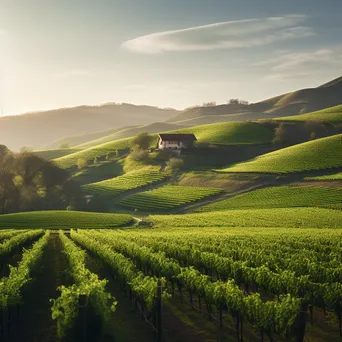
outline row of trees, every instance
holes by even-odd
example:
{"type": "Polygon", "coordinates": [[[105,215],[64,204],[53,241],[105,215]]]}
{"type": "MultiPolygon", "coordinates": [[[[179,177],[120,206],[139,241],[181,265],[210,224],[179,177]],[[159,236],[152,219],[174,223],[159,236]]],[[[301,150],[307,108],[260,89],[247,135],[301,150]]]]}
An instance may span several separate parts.
{"type": "Polygon", "coordinates": [[[22,211],[57,209],[75,208],[82,200],[82,196],[81,191],[78,185],[70,179],[69,173],[65,170],[58,167],[51,162],[41,158],[29,152],[11,153],[6,146],[0,144],[0,214],[22,211]]]}

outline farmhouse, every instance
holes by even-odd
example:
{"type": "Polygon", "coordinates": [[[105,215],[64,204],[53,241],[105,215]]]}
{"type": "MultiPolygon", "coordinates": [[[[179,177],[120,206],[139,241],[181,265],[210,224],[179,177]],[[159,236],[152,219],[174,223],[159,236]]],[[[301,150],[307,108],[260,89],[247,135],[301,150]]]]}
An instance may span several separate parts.
{"type": "Polygon", "coordinates": [[[165,150],[180,153],[181,150],[189,148],[193,146],[194,141],[198,141],[197,140],[194,134],[159,134],[158,144],[158,148],[161,150],[165,150]]]}

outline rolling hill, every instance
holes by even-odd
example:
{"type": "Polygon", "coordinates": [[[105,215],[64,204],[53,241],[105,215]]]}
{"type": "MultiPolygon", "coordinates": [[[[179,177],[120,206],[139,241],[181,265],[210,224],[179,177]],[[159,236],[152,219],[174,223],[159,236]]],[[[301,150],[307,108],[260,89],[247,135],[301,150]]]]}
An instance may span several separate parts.
{"type": "Polygon", "coordinates": [[[342,104],[342,76],[315,88],[311,88],[303,89],[281,95],[259,102],[247,105],[241,104],[230,104],[206,107],[196,107],[190,108],[167,120],[167,122],[176,123],[183,123],[200,120],[200,118],[205,117],[207,122],[210,123],[210,117],[217,122],[218,120],[217,116],[224,116],[221,121],[229,121],[233,117],[234,121],[252,120],[272,118],[287,116],[292,116],[312,112],[342,104]]]}
{"type": "Polygon", "coordinates": [[[342,134],[339,134],[328,137],[310,141],[278,150],[258,157],[250,161],[238,164],[234,166],[218,171],[225,172],[237,172],[260,173],[288,173],[315,170],[321,170],[342,167],[342,134]]]}
{"type": "Polygon", "coordinates": [[[143,125],[159,121],[163,121],[178,113],[178,111],[171,109],[162,109],[150,106],[140,106],[129,104],[114,104],[110,103],[99,106],[83,106],[31,113],[21,115],[0,117],[0,131],[1,143],[6,145],[13,150],[18,150],[21,146],[27,146],[36,149],[46,145],[51,142],[65,137],[108,130],[131,125],[133,121],[135,125],[143,125]]]}
{"type": "MultiPolygon", "coordinates": [[[[273,136],[273,132],[271,128],[266,128],[262,123],[240,122],[235,122],[231,123],[220,123],[212,124],[180,129],[176,131],[169,131],[169,133],[194,133],[196,136],[199,142],[228,145],[249,144],[262,144],[271,143],[273,136]]],[[[131,138],[125,138],[113,141],[88,148],[78,152],[59,158],[55,159],[56,163],[61,166],[66,168],[74,166],[80,158],[82,159],[91,160],[97,157],[102,157],[117,150],[124,150],[130,147],[131,138]]],[[[157,143],[157,135],[153,134],[154,138],[151,143],[151,147],[155,147],[157,143]]]]}
{"type": "Polygon", "coordinates": [[[330,124],[337,125],[342,123],[342,105],[337,105],[339,106],[336,106],[325,109],[318,111],[305,114],[298,115],[278,118],[275,120],[288,121],[292,121],[296,122],[301,121],[306,121],[310,120],[315,121],[319,121],[330,124]]]}

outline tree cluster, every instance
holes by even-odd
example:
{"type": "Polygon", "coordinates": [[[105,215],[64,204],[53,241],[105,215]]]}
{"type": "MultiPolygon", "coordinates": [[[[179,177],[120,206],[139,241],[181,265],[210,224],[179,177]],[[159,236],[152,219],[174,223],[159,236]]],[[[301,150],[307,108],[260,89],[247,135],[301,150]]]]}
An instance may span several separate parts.
{"type": "Polygon", "coordinates": [[[275,134],[273,142],[281,145],[282,146],[288,146],[300,143],[307,141],[322,138],[334,134],[338,133],[335,127],[318,121],[306,121],[305,123],[300,125],[296,124],[291,124],[281,123],[275,130],[275,134]]]}
{"type": "Polygon", "coordinates": [[[51,162],[41,158],[29,152],[11,153],[5,145],[0,145],[0,214],[23,211],[58,209],[74,208],[81,199],[81,192],[79,186],[70,180],[69,173],[65,170],[61,169],[51,162]]]}

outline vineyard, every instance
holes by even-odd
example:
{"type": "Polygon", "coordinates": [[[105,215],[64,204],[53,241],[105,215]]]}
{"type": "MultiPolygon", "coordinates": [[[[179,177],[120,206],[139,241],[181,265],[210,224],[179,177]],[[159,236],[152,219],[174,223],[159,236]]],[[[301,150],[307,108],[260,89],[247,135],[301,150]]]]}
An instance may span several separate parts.
{"type": "Polygon", "coordinates": [[[127,191],[145,186],[161,181],[167,177],[166,174],[158,171],[148,170],[143,170],[139,171],[135,171],[110,179],[103,181],[85,185],[83,188],[87,193],[99,195],[115,196],[127,191]]]}
{"type": "Polygon", "coordinates": [[[200,187],[175,186],[171,185],[168,185],[152,190],[131,195],[128,196],[118,202],[120,205],[131,208],[150,211],[159,210],[167,210],[197,201],[207,197],[219,194],[222,190],[221,189],[200,187]]]}
{"type": "Polygon", "coordinates": [[[77,228],[110,228],[128,225],[132,223],[133,219],[131,215],[123,214],[98,213],[74,211],[39,211],[35,212],[26,212],[2,215],[0,217],[0,228],[6,229],[9,228],[15,229],[22,228],[29,228],[33,229],[37,228],[58,229],[70,229],[70,227],[77,228]]]}
{"type": "MultiPolygon", "coordinates": [[[[144,328],[137,332],[140,341],[199,341],[196,335],[186,340],[181,329],[175,330],[172,336],[168,334],[179,311],[184,313],[192,323],[206,326],[211,335],[207,340],[238,341],[312,341],[337,341],[342,334],[341,320],[342,312],[342,275],[341,230],[327,229],[217,228],[200,229],[188,227],[184,229],[179,228],[110,230],[83,229],[66,231],[22,230],[5,230],[0,232],[1,248],[6,244],[19,253],[18,261],[6,271],[2,270],[0,302],[1,306],[0,333],[3,340],[19,341],[24,323],[23,316],[33,310],[43,310],[39,305],[44,305],[44,315],[50,318],[45,323],[53,326],[48,339],[58,338],[67,341],[103,340],[98,338],[105,333],[114,340],[127,341],[127,337],[120,340],[117,334],[123,328],[116,324],[122,313],[122,306],[131,305],[130,318],[124,323],[130,331],[135,324],[143,324],[144,328]],[[52,270],[50,262],[52,256],[55,261],[55,273],[61,268],[67,270],[64,276],[56,275],[56,279],[51,279],[47,286],[54,287],[53,296],[42,301],[38,300],[46,292],[34,287],[44,279],[44,270],[52,270]],[[26,304],[33,297],[37,304],[29,309],[26,304]],[[25,246],[21,253],[17,251],[20,246],[25,246]],[[143,338],[149,334],[156,337],[143,338]],[[110,329],[114,325],[118,331],[110,329]]],[[[39,331],[43,328],[43,320],[36,321],[33,311],[30,316],[39,331]]],[[[0,260],[9,260],[14,252],[8,247],[0,260]]]]}
{"type": "Polygon", "coordinates": [[[342,135],[341,134],[323,138],[307,142],[281,149],[258,157],[253,160],[236,165],[219,171],[226,172],[240,172],[273,173],[284,173],[299,172],[313,170],[329,169],[333,168],[342,167],[341,151],[342,149],[342,135]]]}
{"type": "Polygon", "coordinates": [[[147,220],[159,227],[242,227],[267,227],[302,228],[342,228],[342,211],[338,210],[318,208],[278,208],[274,209],[242,209],[200,213],[176,215],[150,215],[147,220]]]}
{"type": "Polygon", "coordinates": [[[231,209],[240,209],[279,208],[302,207],[335,207],[340,206],[342,209],[342,189],[338,188],[317,187],[305,186],[280,186],[276,187],[270,187],[239,195],[229,199],[215,202],[209,205],[200,208],[199,211],[215,211],[231,209]]]}

